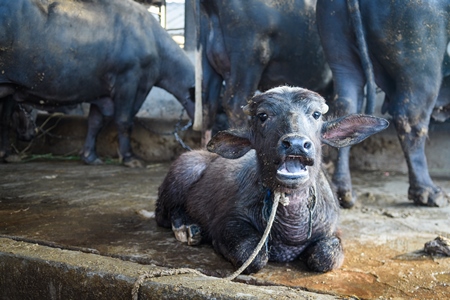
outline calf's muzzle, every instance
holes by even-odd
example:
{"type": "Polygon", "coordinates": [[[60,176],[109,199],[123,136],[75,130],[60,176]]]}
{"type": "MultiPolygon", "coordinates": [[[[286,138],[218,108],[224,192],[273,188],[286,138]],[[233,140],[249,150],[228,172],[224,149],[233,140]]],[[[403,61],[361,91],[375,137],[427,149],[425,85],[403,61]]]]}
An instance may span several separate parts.
{"type": "Polygon", "coordinates": [[[313,142],[307,137],[296,134],[287,134],[282,137],[279,142],[279,146],[280,162],[277,171],[277,180],[282,184],[286,186],[291,186],[301,184],[310,178],[308,167],[313,166],[314,164],[315,147],[313,142]]]}
{"type": "Polygon", "coordinates": [[[303,157],[307,159],[309,158],[313,159],[315,152],[315,148],[313,142],[307,137],[294,134],[287,134],[280,139],[281,149],[281,154],[288,156],[299,156],[303,157]]]}

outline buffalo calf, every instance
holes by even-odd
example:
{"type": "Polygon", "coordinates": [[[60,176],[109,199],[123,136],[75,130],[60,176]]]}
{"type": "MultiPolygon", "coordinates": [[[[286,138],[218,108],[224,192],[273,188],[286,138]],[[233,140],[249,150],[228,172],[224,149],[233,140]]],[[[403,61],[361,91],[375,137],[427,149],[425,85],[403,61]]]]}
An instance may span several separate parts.
{"type": "Polygon", "coordinates": [[[250,117],[249,126],[244,129],[234,129],[220,132],[207,144],[210,152],[199,150],[183,154],[172,165],[166,178],[160,187],[156,210],[157,225],[173,229],[178,240],[194,244],[204,241],[212,242],[214,249],[238,267],[242,265],[256,247],[264,232],[271,209],[274,195],[281,195],[290,201],[278,207],[274,224],[266,244],[245,272],[250,273],[256,272],[265,266],[268,260],[282,262],[303,258],[311,270],[324,272],[337,268],[342,264],[344,255],[341,241],[336,232],[339,212],[339,204],[321,168],[321,142],[337,147],[352,145],[387,127],[388,121],[376,117],[360,115],[350,115],[336,120],[325,122],[322,116],[328,109],[324,99],[317,93],[302,88],[278,87],[254,96],[243,109],[250,117]]]}

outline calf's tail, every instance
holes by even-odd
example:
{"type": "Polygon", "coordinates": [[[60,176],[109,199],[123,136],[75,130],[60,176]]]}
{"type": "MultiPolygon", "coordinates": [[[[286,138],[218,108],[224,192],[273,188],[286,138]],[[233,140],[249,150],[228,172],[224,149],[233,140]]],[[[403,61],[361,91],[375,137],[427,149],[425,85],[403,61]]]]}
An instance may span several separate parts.
{"type": "Polygon", "coordinates": [[[362,66],[366,78],[367,90],[367,100],[365,113],[372,115],[374,112],[376,93],[376,87],[375,83],[374,76],[373,66],[370,59],[368,51],[367,43],[365,39],[364,30],[362,22],[361,13],[358,0],[347,0],[347,7],[351,20],[356,38],[357,48],[358,46],[362,66]]]}

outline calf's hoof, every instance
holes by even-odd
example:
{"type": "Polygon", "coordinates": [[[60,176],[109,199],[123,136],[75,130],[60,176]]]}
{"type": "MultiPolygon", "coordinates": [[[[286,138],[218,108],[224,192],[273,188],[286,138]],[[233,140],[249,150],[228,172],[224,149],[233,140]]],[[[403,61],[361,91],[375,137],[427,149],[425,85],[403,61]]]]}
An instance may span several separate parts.
{"type": "Polygon", "coordinates": [[[449,205],[449,196],[444,193],[440,187],[425,187],[427,188],[420,187],[416,188],[410,187],[408,191],[408,199],[413,201],[416,205],[432,207],[443,207],[449,205]]]}
{"type": "Polygon", "coordinates": [[[199,226],[195,224],[192,224],[187,226],[187,241],[188,245],[193,246],[200,244],[202,239],[201,230],[200,226],[199,226]]]}
{"type": "Polygon", "coordinates": [[[316,272],[320,272],[324,273],[332,270],[341,267],[344,260],[344,254],[342,245],[341,241],[338,237],[334,236],[333,237],[320,240],[310,246],[306,249],[303,257],[305,257],[307,266],[311,270],[316,272]]]}
{"type": "Polygon", "coordinates": [[[188,245],[193,246],[200,244],[202,239],[201,231],[201,227],[196,224],[194,224],[186,225],[182,223],[181,219],[176,219],[172,224],[172,231],[174,232],[175,238],[179,241],[183,243],[187,243],[188,245]]]}
{"type": "Polygon", "coordinates": [[[172,224],[172,230],[177,240],[183,243],[186,243],[187,241],[187,236],[186,227],[184,224],[180,225],[172,224]]]}

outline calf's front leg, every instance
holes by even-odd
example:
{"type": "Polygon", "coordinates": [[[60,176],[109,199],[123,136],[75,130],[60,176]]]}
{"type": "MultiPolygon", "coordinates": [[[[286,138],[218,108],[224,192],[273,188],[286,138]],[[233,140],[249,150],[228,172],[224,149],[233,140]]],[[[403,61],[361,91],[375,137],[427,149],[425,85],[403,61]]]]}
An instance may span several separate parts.
{"type": "MultiPolygon", "coordinates": [[[[234,220],[230,219],[222,223],[224,225],[222,230],[216,231],[212,243],[216,251],[221,254],[234,265],[236,269],[242,266],[251,255],[258,244],[262,236],[262,233],[258,232],[255,227],[248,223],[237,218],[234,220]]],[[[245,274],[249,274],[258,272],[261,269],[267,264],[269,256],[267,247],[263,247],[252,262],[243,272],[245,274]]]]}
{"type": "Polygon", "coordinates": [[[327,272],[338,268],[342,265],[344,258],[344,253],[342,244],[340,238],[336,236],[332,236],[330,237],[326,237],[315,242],[306,248],[302,255],[309,269],[316,272],[327,272]]]}

